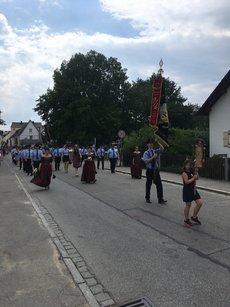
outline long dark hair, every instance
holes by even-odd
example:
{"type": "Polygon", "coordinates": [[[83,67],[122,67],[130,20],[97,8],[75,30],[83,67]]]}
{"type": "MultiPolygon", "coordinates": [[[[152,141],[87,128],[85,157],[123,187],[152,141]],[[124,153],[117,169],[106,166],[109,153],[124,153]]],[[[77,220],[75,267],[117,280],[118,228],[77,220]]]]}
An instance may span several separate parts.
{"type": "Polygon", "coordinates": [[[77,144],[76,143],[73,147],[73,152],[75,153],[79,153],[79,145],[77,144]]]}
{"type": "Polygon", "coordinates": [[[193,161],[190,159],[186,159],[183,164],[183,171],[187,171],[186,170],[185,166],[189,163],[191,164],[191,169],[193,169],[193,161]]]}

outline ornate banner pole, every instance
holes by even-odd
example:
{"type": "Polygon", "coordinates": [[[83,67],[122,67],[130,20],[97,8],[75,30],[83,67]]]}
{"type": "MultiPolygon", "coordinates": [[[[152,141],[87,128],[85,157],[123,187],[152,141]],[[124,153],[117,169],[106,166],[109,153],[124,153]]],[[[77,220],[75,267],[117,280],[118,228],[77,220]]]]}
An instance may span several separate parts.
{"type": "MultiPolygon", "coordinates": [[[[194,149],[195,160],[194,161],[194,173],[199,176],[199,170],[202,168],[205,161],[205,152],[206,148],[203,140],[201,139],[197,139],[194,149]]],[[[196,180],[195,183],[195,187],[194,191],[196,191],[196,180]]]]}
{"type": "Polygon", "coordinates": [[[153,129],[154,137],[161,147],[167,147],[169,146],[167,142],[168,132],[168,122],[169,124],[168,118],[167,105],[165,101],[164,90],[164,79],[162,75],[164,71],[163,70],[163,63],[162,58],[159,64],[160,68],[159,69],[156,77],[153,81],[152,94],[151,106],[150,111],[149,124],[153,129]]]}

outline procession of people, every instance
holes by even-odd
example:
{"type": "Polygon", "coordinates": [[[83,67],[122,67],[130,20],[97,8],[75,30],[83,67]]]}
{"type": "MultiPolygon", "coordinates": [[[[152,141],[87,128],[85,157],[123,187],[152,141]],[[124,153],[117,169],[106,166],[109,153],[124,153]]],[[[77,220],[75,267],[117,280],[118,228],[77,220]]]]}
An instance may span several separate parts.
{"type": "MultiPolygon", "coordinates": [[[[93,184],[97,181],[96,176],[97,172],[100,168],[104,171],[104,166],[105,160],[109,160],[111,173],[114,174],[120,157],[120,153],[117,144],[112,143],[110,147],[106,150],[102,144],[96,149],[95,145],[85,147],[81,147],[77,144],[71,146],[66,144],[62,146],[40,146],[38,143],[33,146],[29,145],[21,147],[16,146],[11,149],[12,162],[22,170],[29,176],[33,176],[31,183],[49,190],[52,177],[56,178],[55,172],[61,171],[61,163],[63,163],[63,169],[64,173],[68,173],[71,163],[74,170],[74,176],[79,178],[79,168],[82,168],[80,179],[82,183],[93,184]]],[[[130,170],[131,178],[136,179],[141,179],[143,166],[146,170],[145,199],[146,203],[151,204],[151,187],[153,183],[156,187],[156,192],[159,204],[166,205],[167,203],[163,196],[163,187],[160,172],[160,158],[162,151],[157,142],[151,139],[146,144],[147,148],[143,155],[136,145],[130,156],[131,165],[130,170]]],[[[196,182],[199,178],[198,170],[194,168],[197,164],[196,161],[186,160],[183,167],[182,172],[183,189],[182,198],[185,204],[184,213],[184,225],[189,227],[194,224],[201,225],[198,215],[203,202],[196,188],[196,182]],[[191,204],[194,200],[195,206],[192,216],[189,219],[191,204]]]]}

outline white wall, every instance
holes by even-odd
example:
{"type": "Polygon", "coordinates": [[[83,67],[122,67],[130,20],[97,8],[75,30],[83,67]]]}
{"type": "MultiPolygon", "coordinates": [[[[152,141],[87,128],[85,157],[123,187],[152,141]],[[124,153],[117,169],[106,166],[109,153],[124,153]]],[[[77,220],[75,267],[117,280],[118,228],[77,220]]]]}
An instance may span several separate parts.
{"type": "Polygon", "coordinates": [[[209,114],[209,118],[210,138],[210,157],[211,157],[215,154],[227,154],[229,158],[230,156],[230,147],[224,147],[223,144],[223,132],[226,131],[230,130],[230,87],[229,87],[226,93],[222,95],[212,108],[209,114]]]}
{"type": "Polygon", "coordinates": [[[30,140],[30,136],[32,136],[32,140],[39,140],[39,133],[37,129],[35,127],[32,122],[29,122],[25,129],[24,130],[21,134],[20,136],[20,140],[24,140],[26,139],[30,140]],[[32,129],[32,132],[30,132],[30,129],[32,129]]]}

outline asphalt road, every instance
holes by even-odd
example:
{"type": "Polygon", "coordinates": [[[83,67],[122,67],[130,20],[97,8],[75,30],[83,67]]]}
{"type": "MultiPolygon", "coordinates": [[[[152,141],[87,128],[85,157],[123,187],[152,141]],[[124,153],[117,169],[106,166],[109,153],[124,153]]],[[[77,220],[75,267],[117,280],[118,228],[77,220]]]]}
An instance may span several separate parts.
{"type": "Polygon", "coordinates": [[[5,162],[0,165],[0,307],[62,307],[66,306],[83,307],[89,307],[80,290],[73,281],[72,277],[64,263],[61,259],[57,249],[48,234],[47,230],[36,213],[34,208],[19,184],[19,182],[8,166],[5,162]]]}
{"type": "MultiPolygon", "coordinates": [[[[202,225],[188,229],[183,226],[183,208],[181,187],[164,183],[164,196],[168,201],[168,205],[161,205],[157,203],[155,186],[152,187],[152,204],[146,204],[144,200],[145,179],[135,180],[126,175],[118,174],[112,174],[108,171],[98,170],[96,185],[81,184],[80,179],[73,176],[73,168],[70,164],[70,172],[66,175],[63,171],[57,172],[57,178],[52,181],[51,189],[47,191],[29,183],[29,178],[23,174],[21,175],[24,185],[34,199],[47,209],[62,230],[72,242],[96,276],[115,301],[119,303],[139,297],[146,296],[158,307],[178,307],[182,306],[217,307],[230,307],[230,197],[202,191],[201,195],[205,203],[200,215],[202,225]]],[[[17,174],[21,174],[18,170],[14,168],[17,174]]]]}

